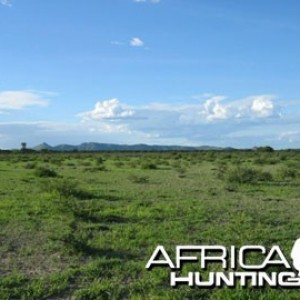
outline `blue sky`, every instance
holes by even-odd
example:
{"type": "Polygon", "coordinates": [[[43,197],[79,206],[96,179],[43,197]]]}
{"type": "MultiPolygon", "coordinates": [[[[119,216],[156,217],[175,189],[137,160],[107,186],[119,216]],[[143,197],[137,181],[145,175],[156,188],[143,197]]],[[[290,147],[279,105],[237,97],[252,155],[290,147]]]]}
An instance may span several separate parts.
{"type": "Polygon", "coordinates": [[[300,148],[300,18],[300,2],[296,0],[134,0],[50,0],[0,0],[0,148],[18,147],[25,140],[31,147],[45,141],[53,145],[62,143],[100,142],[229,146],[238,147],[251,147],[261,145],[270,145],[276,148],[300,148]]]}

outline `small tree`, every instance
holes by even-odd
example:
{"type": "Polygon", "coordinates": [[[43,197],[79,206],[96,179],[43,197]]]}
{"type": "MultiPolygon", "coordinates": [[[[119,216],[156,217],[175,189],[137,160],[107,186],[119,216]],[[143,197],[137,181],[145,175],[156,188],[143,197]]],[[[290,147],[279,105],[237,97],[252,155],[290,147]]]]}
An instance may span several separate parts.
{"type": "Polygon", "coordinates": [[[22,142],[21,145],[21,151],[26,151],[27,150],[27,146],[26,142],[22,142]]]}
{"type": "Polygon", "coordinates": [[[259,152],[274,152],[274,149],[270,146],[262,146],[260,147],[256,147],[255,150],[259,152]]]}

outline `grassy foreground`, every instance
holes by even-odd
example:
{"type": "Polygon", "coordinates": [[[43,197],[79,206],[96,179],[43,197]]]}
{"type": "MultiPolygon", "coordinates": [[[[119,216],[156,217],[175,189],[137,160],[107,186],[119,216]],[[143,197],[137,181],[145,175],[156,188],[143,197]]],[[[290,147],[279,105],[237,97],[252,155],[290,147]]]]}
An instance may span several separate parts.
{"type": "MultiPolygon", "coordinates": [[[[147,271],[145,266],[156,246],[162,244],[173,255],[176,244],[240,246],[250,244],[267,246],[279,245],[288,259],[294,241],[300,236],[300,152],[294,151],[268,152],[209,152],[123,153],[28,153],[0,154],[0,299],[201,299],[299,299],[300,291],[268,288],[259,289],[241,288],[203,289],[184,286],[174,289],[169,286],[169,269],[158,268],[147,271]]],[[[186,267],[198,271],[196,263],[186,267]]],[[[219,268],[217,264],[212,264],[210,268],[214,270],[219,268]]]]}

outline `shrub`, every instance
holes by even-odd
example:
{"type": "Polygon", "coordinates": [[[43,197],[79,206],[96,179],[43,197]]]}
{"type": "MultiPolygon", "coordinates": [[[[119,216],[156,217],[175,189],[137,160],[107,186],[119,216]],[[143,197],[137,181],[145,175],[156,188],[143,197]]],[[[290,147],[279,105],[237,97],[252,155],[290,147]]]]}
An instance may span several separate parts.
{"type": "Polygon", "coordinates": [[[35,169],[37,164],[34,162],[29,162],[25,164],[24,167],[26,169],[35,169]]]}
{"type": "Polygon", "coordinates": [[[224,177],[224,173],[225,175],[228,168],[228,166],[226,162],[220,161],[219,161],[217,165],[216,172],[218,180],[219,179],[223,179],[224,177]]]}
{"type": "Polygon", "coordinates": [[[279,159],[274,158],[270,158],[266,156],[260,156],[262,157],[258,157],[252,161],[254,162],[252,163],[259,165],[263,165],[267,164],[274,165],[278,163],[279,163],[279,159]]]}
{"type": "Polygon", "coordinates": [[[147,170],[153,170],[157,169],[157,165],[151,162],[144,162],[143,164],[142,162],[141,168],[147,170]]]}
{"type": "Polygon", "coordinates": [[[281,154],[279,159],[282,161],[285,161],[287,159],[287,155],[285,154],[281,154]]]}
{"type": "Polygon", "coordinates": [[[181,161],[173,161],[172,163],[172,167],[176,170],[181,169],[182,168],[182,164],[181,161]]]}
{"type": "Polygon", "coordinates": [[[230,183],[246,183],[253,182],[255,179],[255,173],[253,170],[253,169],[248,168],[236,167],[228,170],[225,177],[226,181],[230,183]]]}
{"type": "Polygon", "coordinates": [[[186,169],[182,168],[178,168],[180,169],[177,169],[179,179],[180,178],[185,178],[186,176],[186,169]]]}
{"type": "Polygon", "coordinates": [[[72,198],[83,199],[81,200],[93,198],[93,196],[90,192],[83,190],[79,187],[77,182],[64,179],[63,180],[53,181],[48,182],[44,184],[44,189],[48,192],[53,192],[58,194],[60,198],[65,198],[67,199],[72,198]]]}
{"type": "Polygon", "coordinates": [[[121,161],[115,161],[114,163],[115,167],[120,168],[122,168],[125,164],[121,161]]]}
{"type": "Polygon", "coordinates": [[[105,165],[98,165],[97,170],[100,171],[108,171],[105,165]]]}
{"type": "Polygon", "coordinates": [[[35,169],[35,175],[39,177],[57,177],[58,175],[54,170],[47,168],[49,167],[39,167],[35,169]]]}
{"type": "Polygon", "coordinates": [[[266,171],[261,171],[257,170],[257,181],[272,181],[273,179],[273,177],[271,173],[266,171]]]}
{"type": "Polygon", "coordinates": [[[274,149],[272,147],[268,146],[263,146],[261,147],[256,147],[255,150],[259,152],[267,152],[271,153],[269,152],[274,152],[274,149]]]}
{"type": "Polygon", "coordinates": [[[271,181],[273,178],[271,173],[247,167],[238,166],[233,168],[228,169],[225,175],[225,180],[229,183],[239,183],[237,184],[253,183],[261,181],[271,181]]]}
{"type": "Polygon", "coordinates": [[[277,171],[277,174],[278,178],[283,180],[290,179],[295,179],[298,175],[298,171],[296,169],[287,167],[285,167],[287,166],[283,167],[277,171]]]}
{"type": "Polygon", "coordinates": [[[102,165],[103,164],[105,160],[101,157],[97,157],[96,161],[96,165],[102,165]]]}
{"type": "Polygon", "coordinates": [[[90,167],[92,165],[91,161],[83,161],[82,160],[81,165],[85,167],[90,167]]]}

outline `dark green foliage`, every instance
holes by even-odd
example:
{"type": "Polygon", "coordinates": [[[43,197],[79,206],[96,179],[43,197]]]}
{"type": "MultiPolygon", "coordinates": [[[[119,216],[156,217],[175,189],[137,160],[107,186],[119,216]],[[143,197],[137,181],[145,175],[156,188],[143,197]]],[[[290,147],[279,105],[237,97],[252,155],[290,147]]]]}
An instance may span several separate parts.
{"type": "Polygon", "coordinates": [[[39,166],[41,167],[37,167],[35,171],[35,175],[39,177],[56,177],[58,176],[57,172],[49,168],[44,166],[39,166]]]}
{"type": "Polygon", "coordinates": [[[115,161],[114,163],[115,167],[120,168],[122,168],[125,164],[121,161],[115,161]]]}
{"type": "Polygon", "coordinates": [[[268,146],[263,146],[261,147],[256,147],[256,148],[255,150],[259,152],[266,152],[270,153],[275,151],[274,150],[272,147],[268,146]]]}
{"type": "Polygon", "coordinates": [[[85,199],[89,199],[93,197],[93,195],[89,192],[80,188],[78,182],[73,181],[64,179],[61,180],[51,181],[44,182],[42,185],[45,191],[52,192],[59,194],[59,198],[68,198],[66,199],[73,197],[75,198],[84,200],[85,199]]]}
{"type": "Polygon", "coordinates": [[[157,169],[157,165],[155,163],[151,162],[144,162],[141,164],[141,168],[145,170],[155,170],[157,169]]]}
{"type": "Polygon", "coordinates": [[[35,169],[37,165],[35,162],[29,162],[25,164],[24,163],[24,168],[27,169],[35,169]]]}
{"type": "Polygon", "coordinates": [[[253,160],[253,163],[257,165],[268,165],[266,164],[274,165],[280,162],[279,159],[273,158],[269,158],[268,156],[264,155],[262,156],[260,156],[253,160]]]}
{"type": "Polygon", "coordinates": [[[271,181],[273,178],[271,173],[248,167],[238,166],[237,167],[233,167],[227,170],[225,174],[225,180],[229,183],[239,183],[237,184],[253,183],[263,181],[271,181]]]}
{"type": "Polygon", "coordinates": [[[291,167],[286,166],[282,166],[277,172],[277,175],[280,180],[289,180],[297,178],[299,174],[297,170],[291,167]]]}
{"type": "Polygon", "coordinates": [[[96,165],[98,165],[98,166],[103,164],[105,160],[101,157],[97,157],[96,161],[96,165]]]}
{"type": "Polygon", "coordinates": [[[100,171],[107,171],[108,170],[105,165],[98,165],[97,170],[100,171]]]}

